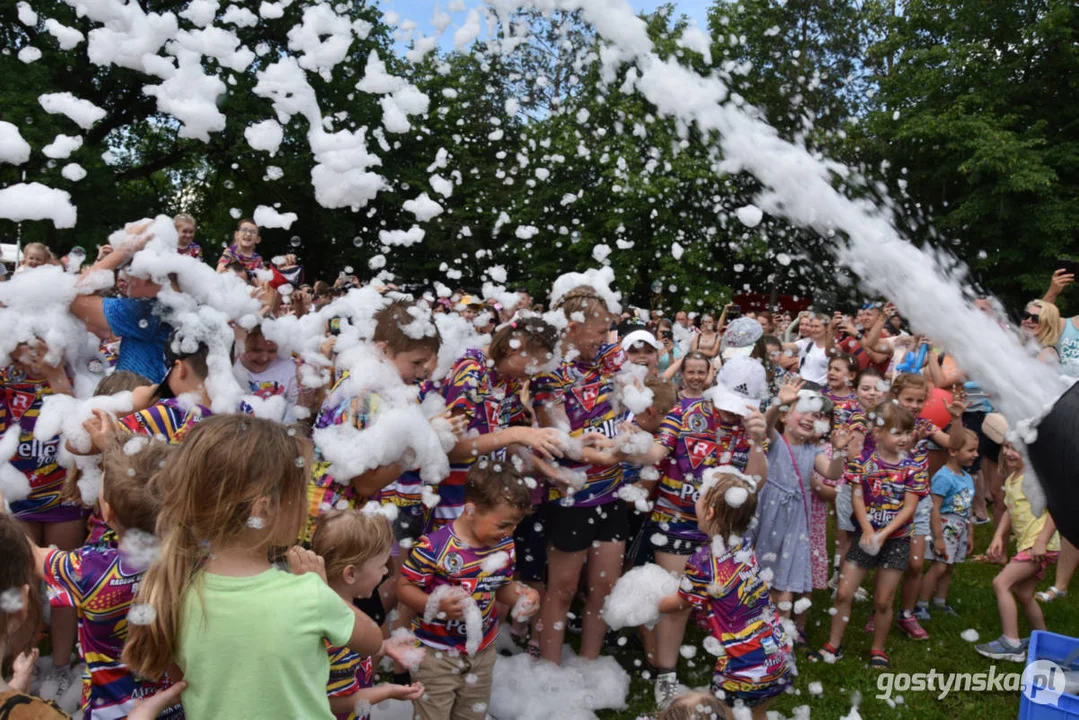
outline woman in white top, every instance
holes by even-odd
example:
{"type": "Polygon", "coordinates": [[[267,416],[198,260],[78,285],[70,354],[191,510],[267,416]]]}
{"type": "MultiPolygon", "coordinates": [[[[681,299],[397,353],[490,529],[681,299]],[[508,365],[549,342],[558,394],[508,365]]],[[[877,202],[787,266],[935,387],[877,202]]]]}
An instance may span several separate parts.
{"type": "Polygon", "coordinates": [[[826,385],[828,365],[834,342],[834,337],[830,330],[827,316],[815,313],[810,315],[807,324],[808,337],[804,338],[792,343],[784,343],[784,349],[797,352],[800,358],[800,368],[798,374],[805,380],[822,386],[826,385]]]}

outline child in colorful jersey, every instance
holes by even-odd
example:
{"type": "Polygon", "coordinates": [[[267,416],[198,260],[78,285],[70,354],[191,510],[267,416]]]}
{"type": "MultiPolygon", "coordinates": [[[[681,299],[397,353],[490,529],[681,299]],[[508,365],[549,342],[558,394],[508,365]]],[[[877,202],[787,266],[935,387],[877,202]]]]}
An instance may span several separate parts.
{"type": "MultiPolygon", "coordinates": [[[[324,560],[327,583],[346,603],[367,599],[385,575],[394,534],[389,521],[374,505],[362,510],[332,510],[319,517],[312,542],[312,551],[324,560]]],[[[374,684],[375,657],[360,655],[347,647],[333,646],[326,642],[330,660],[330,674],[327,689],[332,713],[340,720],[370,720],[370,707],[388,699],[415,700],[424,694],[423,685],[374,684]]],[[[406,642],[384,641],[381,652],[398,657],[411,646],[406,642]]]]}
{"type": "Polygon", "coordinates": [[[196,220],[190,215],[182,213],[174,216],[174,226],[178,235],[178,241],[177,250],[179,254],[189,256],[199,260],[203,260],[203,255],[202,250],[198,243],[194,242],[196,231],[196,220]]]}
{"type": "Polygon", "coordinates": [[[854,593],[869,570],[877,570],[874,593],[874,634],[870,657],[870,666],[881,670],[890,667],[890,660],[884,649],[893,614],[894,595],[909,561],[912,521],[917,502],[925,491],[916,469],[904,459],[903,454],[909,446],[915,420],[909,410],[888,401],[877,411],[877,424],[873,431],[876,447],[870,452],[849,461],[843,480],[853,486],[854,515],[859,529],[855,534],[841,571],[829,641],[822,649],[810,654],[811,661],[838,659],[843,655],[841,641],[848,622],[854,593]]]}
{"type": "MultiPolygon", "coordinates": [[[[655,506],[645,533],[654,550],[656,563],[670,572],[681,575],[689,558],[707,541],[708,535],[700,526],[696,510],[704,474],[711,468],[721,465],[731,466],[763,482],[768,473],[765,421],[753,403],[723,386],[716,386],[691,405],[677,405],[660,425],[653,448],[646,457],[634,459],[644,465],[660,465],[661,478],[655,506]]],[[[665,615],[654,631],[644,630],[646,648],[654,648],[654,656],[650,659],[657,671],[655,694],[657,704],[661,709],[669,704],[678,688],[676,666],[690,612],[688,605],[684,610],[665,615]]]]}
{"type": "Polygon", "coordinates": [[[966,408],[962,397],[955,397],[948,407],[951,421],[946,432],[927,419],[920,416],[929,392],[929,383],[922,375],[904,373],[896,376],[891,385],[891,397],[915,416],[915,424],[907,460],[918,473],[918,483],[926,492],[920,499],[914,516],[911,540],[910,560],[903,582],[900,613],[896,624],[912,640],[926,640],[929,636],[915,615],[916,603],[920,593],[927,537],[931,535],[930,519],[934,502],[930,496],[929,453],[930,442],[946,450],[962,447],[965,428],[960,420],[966,408]]]}
{"type": "Polygon", "coordinates": [[[1003,633],[998,639],[976,646],[975,650],[983,656],[994,660],[1025,661],[1029,639],[1019,637],[1018,611],[1020,604],[1032,630],[1047,630],[1044,615],[1035,597],[1035,590],[1049,566],[1056,562],[1060,554],[1061,540],[1052,517],[1047,511],[1037,518],[1023,488],[1024,474],[1024,459],[1011,443],[1004,442],[1001,456],[1001,469],[1006,478],[1004,488],[1005,509],[986,554],[991,562],[1006,563],[992,582],[1003,633]],[[1016,553],[1008,559],[1009,536],[1014,536],[1016,553]]]}
{"type": "MultiPolygon", "coordinates": [[[[607,628],[600,615],[604,600],[620,576],[629,528],[628,505],[617,496],[624,477],[618,457],[586,447],[579,458],[560,460],[557,471],[547,477],[552,484],[545,518],[548,543],[548,588],[539,622],[542,658],[560,665],[567,614],[587,559],[589,568],[588,591],[583,616],[580,656],[590,660],[600,657],[607,628]],[[574,488],[567,475],[586,476],[582,486],[574,488]]],[[[533,402],[541,427],[561,429],[577,439],[593,433],[612,439],[626,414],[611,403],[616,389],[615,378],[626,358],[618,344],[605,344],[614,312],[592,286],[583,285],[570,290],[556,300],[554,309],[563,312],[568,321],[563,340],[565,358],[556,370],[536,376],[531,383],[533,402]]]]}
{"type": "Polygon", "coordinates": [[[661,613],[683,612],[693,606],[707,609],[710,634],[725,650],[717,659],[711,691],[730,708],[748,708],[755,720],[764,720],[769,703],[792,684],[795,670],[792,647],[775,607],[770,601],[767,583],[762,579],[755,551],[742,538],[754,517],[757,504],[756,481],[733,469],[717,468],[709,472],[696,503],[696,514],[700,527],[710,538],[689,559],[678,592],[663,599],[658,607],[661,613]]]}
{"type": "Polygon", "coordinates": [[[289,551],[291,574],[275,567],[270,558],[271,549],[290,545],[300,534],[306,515],[305,495],[310,457],[309,450],[278,423],[244,415],[214,415],[194,427],[156,478],[163,495],[157,529],[161,537],[161,558],[145,573],[135,602],[152,606],[156,612],[142,624],[130,624],[122,661],[134,672],[154,681],[175,663],[189,684],[181,699],[187,719],[244,717],[333,718],[325,688],[330,669],[325,640],[367,656],[379,652],[382,633],[372,620],[340,599],[318,574],[324,567],[316,555],[296,547],[289,551]]]}
{"type": "MultiPolygon", "coordinates": [[[[848,448],[848,456],[852,458],[865,450],[865,445],[872,440],[871,436],[861,440],[863,447],[860,451],[855,446],[868,426],[862,420],[875,412],[884,397],[883,375],[874,367],[867,367],[858,374],[855,380],[855,400],[837,405],[833,408],[832,430],[849,426],[853,417],[858,419],[857,429],[861,430],[859,438],[854,438],[848,448]]],[[[835,483],[836,539],[836,549],[833,557],[835,572],[828,585],[834,589],[838,586],[840,566],[850,546],[850,535],[855,529],[853,522],[852,487],[841,479],[835,483]]],[[[864,590],[859,587],[858,594],[859,599],[864,599],[866,595],[864,590]]],[[[849,427],[852,433],[857,428],[849,427]]]]}
{"type": "MultiPolygon", "coordinates": [[[[283,398],[284,402],[279,419],[287,424],[297,420],[296,408],[302,398],[297,365],[292,357],[279,357],[277,344],[264,336],[261,326],[257,325],[245,334],[244,351],[237,359],[233,367],[234,374],[241,385],[248,393],[264,401],[277,397],[283,398]]],[[[310,393],[304,393],[304,400],[309,402],[310,393]]]]}
{"type": "Polygon", "coordinates": [[[223,251],[216,268],[218,273],[226,272],[231,263],[240,263],[249,272],[266,269],[266,264],[263,259],[255,250],[261,239],[258,226],[254,221],[246,218],[240,220],[234,233],[234,244],[223,251]]]}
{"type": "Polygon", "coordinates": [[[467,421],[467,432],[450,452],[451,474],[437,485],[439,501],[432,509],[426,532],[431,532],[459,518],[464,501],[463,490],[471,466],[481,457],[489,456],[500,461],[506,459],[506,449],[514,445],[526,447],[547,461],[562,457],[561,434],[555,429],[533,427],[522,423],[528,418],[520,400],[522,383],[545,366],[554,364],[558,338],[556,329],[539,318],[521,318],[501,326],[494,334],[487,349],[468,349],[455,363],[440,387],[448,412],[467,421]]]}
{"type": "Polygon", "coordinates": [[[962,436],[963,442],[958,449],[949,449],[949,461],[933,477],[931,491],[933,506],[931,519],[932,543],[929,549],[932,564],[922,583],[917,609],[924,620],[929,618],[929,601],[932,596],[934,610],[949,614],[957,614],[946,602],[955,564],[963,561],[973,549],[973,533],[971,523],[971,512],[974,493],[974,481],[967,470],[977,457],[979,440],[976,433],[964,427],[962,436]]]}
{"type": "Polygon", "coordinates": [[[821,389],[821,394],[829,400],[834,406],[855,401],[857,397],[855,391],[855,383],[860,367],[857,359],[849,355],[843,354],[838,354],[829,359],[827,378],[827,385],[821,389]]]}
{"type": "MultiPolygon", "coordinates": [[[[153,536],[161,499],[152,481],[171,452],[172,446],[158,440],[147,439],[138,449],[126,446],[126,437],[114,431],[103,456],[103,480],[100,504],[104,520],[116,534],[122,549],[86,545],[74,551],[35,548],[35,559],[39,574],[49,586],[71,598],[78,616],[80,649],[88,671],[83,680],[82,706],[85,720],[120,718],[129,714],[135,701],[160,689],[159,683],[142,683],[119,661],[128,630],[134,597],[143,574],[152,560],[149,554],[156,545],[153,536]]],[[[170,718],[183,717],[178,705],[161,716],[170,718]]]]}
{"type": "MultiPolygon", "coordinates": [[[[397,299],[381,309],[374,315],[375,329],[371,341],[405,384],[415,384],[423,380],[432,357],[436,355],[442,341],[432,324],[433,334],[412,338],[401,329],[416,320],[411,312],[416,303],[397,299]]],[[[317,516],[330,508],[361,507],[370,499],[377,497],[406,471],[411,470],[402,459],[367,471],[345,482],[332,476],[330,464],[316,447],[316,461],[308,491],[308,523],[303,538],[309,542],[317,516]]],[[[324,402],[315,424],[315,431],[337,425],[350,425],[361,432],[376,421],[382,407],[382,399],[376,392],[366,391],[357,396],[349,396],[344,393],[352,374],[347,369],[337,381],[324,402]]]]}
{"type": "MultiPolygon", "coordinates": [[[[55,545],[63,550],[74,550],[82,544],[86,534],[85,514],[81,503],[63,499],[67,471],[56,462],[61,440],[59,436],[44,440],[37,439],[33,432],[45,397],[55,394],[72,394],[71,383],[62,365],[53,367],[45,358],[49,349],[42,343],[16,347],[13,364],[0,370],[0,434],[18,427],[19,442],[14,456],[3,459],[26,477],[29,492],[24,498],[12,501],[11,511],[26,527],[33,542],[38,545],[55,545]]],[[[69,607],[55,607],[50,619],[54,666],[43,684],[43,695],[48,699],[62,696],[73,681],[70,663],[76,632],[75,612],[69,607]]]]}
{"type": "Polygon", "coordinates": [[[538,608],[539,596],[533,589],[512,580],[515,563],[513,529],[531,509],[530,491],[523,478],[510,465],[484,460],[475,463],[466,482],[464,512],[455,521],[420,539],[404,565],[397,589],[400,600],[419,615],[414,624],[415,634],[426,651],[421,665],[412,675],[427,691],[413,703],[415,714],[422,720],[440,720],[451,717],[457,720],[484,719],[489,702],[496,654],[493,644],[499,624],[495,602],[514,608],[515,618],[526,618],[538,608]]]}

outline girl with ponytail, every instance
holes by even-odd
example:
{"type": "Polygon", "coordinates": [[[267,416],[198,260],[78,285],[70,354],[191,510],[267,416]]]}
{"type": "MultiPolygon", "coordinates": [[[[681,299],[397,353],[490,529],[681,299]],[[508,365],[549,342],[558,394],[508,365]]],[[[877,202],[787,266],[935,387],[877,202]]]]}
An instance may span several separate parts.
{"type": "Polygon", "coordinates": [[[345,603],[326,583],[322,558],[295,547],[289,551],[290,574],[271,564],[271,550],[294,545],[306,518],[306,488],[311,454],[285,427],[270,421],[236,414],[209,417],[193,429],[156,478],[163,505],[157,528],[161,543],[160,559],[147,571],[129,617],[130,629],[122,660],[136,673],[155,680],[167,670],[184,678],[188,684],[181,698],[188,720],[215,717],[276,717],[333,718],[324,689],[330,666],[323,639],[371,656],[381,647],[381,634],[374,622],[345,603]]]}

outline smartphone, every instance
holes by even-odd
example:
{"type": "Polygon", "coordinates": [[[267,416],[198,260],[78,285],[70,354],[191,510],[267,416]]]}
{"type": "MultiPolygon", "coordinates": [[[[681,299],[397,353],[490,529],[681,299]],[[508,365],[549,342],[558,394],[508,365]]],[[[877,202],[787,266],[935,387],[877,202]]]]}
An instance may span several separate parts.
{"type": "Polygon", "coordinates": [[[1069,259],[1059,258],[1054,262],[1053,271],[1063,269],[1069,274],[1079,277],[1079,261],[1069,259]]]}
{"type": "Polygon", "coordinates": [[[742,316],[742,310],[740,305],[735,304],[728,307],[726,319],[729,322],[742,316]]]}
{"type": "Polygon", "coordinates": [[[334,336],[338,336],[341,331],[341,317],[331,317],[328,323],[330,335],[334,336]]]}

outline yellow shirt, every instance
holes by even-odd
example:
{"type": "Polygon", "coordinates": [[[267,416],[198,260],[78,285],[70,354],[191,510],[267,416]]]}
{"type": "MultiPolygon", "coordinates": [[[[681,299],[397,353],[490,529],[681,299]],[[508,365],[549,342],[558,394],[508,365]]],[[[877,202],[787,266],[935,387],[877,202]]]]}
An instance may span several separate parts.
{"type": "MultiPolygon", "coordinates": [[[[1012,534],[1016,539],[1018,552],[1031,548],[1042,530],[1049,515],[1047,511],[1043,513],[1041,517],[1034,516],[1029,502],[1022,488],[1023,478],[1023,473],[1013,473],[1006,481],[1004,487],[1004,502],[1010,516],[1012,534]]],[[[1047,551],[1060,551],[1060,539],[1058,531],[1054,533],[1047,544],[1047,551]]]]}

